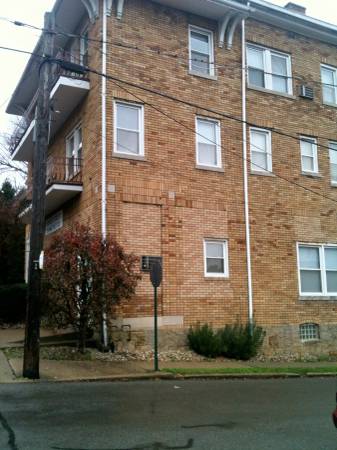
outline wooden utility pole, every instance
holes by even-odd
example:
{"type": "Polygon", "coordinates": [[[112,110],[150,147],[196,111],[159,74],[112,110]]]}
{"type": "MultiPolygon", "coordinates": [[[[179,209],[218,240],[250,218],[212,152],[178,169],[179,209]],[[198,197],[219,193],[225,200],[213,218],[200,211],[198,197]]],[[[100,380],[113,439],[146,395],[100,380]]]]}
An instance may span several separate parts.
{"type": "Polygon", "coordinates": [[[43,245],[45,229],[45,198],[46,176],[46,158],[48,146],[50,115],[50,96],[52,63],[47,59],[53,57],[55,19],[52,13],[46,13],[44,18],[43,53],[44,58],[41,62],[39,73],[39,92],[36,111],[35,134],[35,142],[33,162],[33,174],[32,217],[30,239],[30,247],[27,304],[23,372],[23,376],[28,378],[35,379],[39,378],[40,322],[41,269],[39,263],[40,254],[43,249],[43,245]]]}

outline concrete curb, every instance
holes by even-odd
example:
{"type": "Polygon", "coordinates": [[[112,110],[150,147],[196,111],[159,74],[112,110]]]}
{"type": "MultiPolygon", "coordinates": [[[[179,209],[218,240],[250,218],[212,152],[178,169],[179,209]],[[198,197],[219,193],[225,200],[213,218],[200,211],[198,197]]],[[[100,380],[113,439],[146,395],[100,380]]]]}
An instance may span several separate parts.
{"type": "Polygon", "coordinates": [[[337,377],[337,373],[329,373],[325,372],[319,373],[311,372],[304,375],[293,373],[279,373],[257,374],[253,373],[241,374],[183,374],[185,375],[158,372],[160,373],[132,374],[125,374],[109,376],[95,377],[85,377],[69,379],[56,378],[50,379],[45,379],[31,380],[18,378],[10,383],[72,383],[81,382],[85,383],[102,382],[125,382],[140,381],[163,380],[179,381],[186,380],[219,380],[224,379],[228,380],[233,379],[237,380],[239,379],[243,380],[252,379],[256,380],[263,379],[279,379],[310,378],[337,377]]]}

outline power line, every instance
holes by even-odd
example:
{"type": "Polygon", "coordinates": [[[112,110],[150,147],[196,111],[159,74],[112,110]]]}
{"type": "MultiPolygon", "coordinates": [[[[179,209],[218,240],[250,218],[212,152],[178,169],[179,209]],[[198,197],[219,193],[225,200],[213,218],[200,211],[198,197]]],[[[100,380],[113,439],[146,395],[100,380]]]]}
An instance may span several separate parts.
{"type": "MultiPolygon", "coordinates": [[[[175,53],[165,52],[159,49],[141,48],[140,47],[120,42],[114,42],[110,40],[106,40],[91,38],[83,34],[76,34],[68,32],[57,25],[58,30],[53,33],[58,34],[70,38],[75,38],[84,39],[89,42],[95,42],[101,44],[105,43],[119,48],[151,53],[151,54],[173,58],[178,61],[181,60],[186,67],[186,62],[196,62],[205,63],[204,60],[196,58],[186,58],[175,53]]],[[[296,80],[305,83],[313,84],[321,86],[337,88],[337,85],[332,83],[325,83],[321,81],[313,80],[309,80],[309,81],[302,76],[291,76],[260,70],[264,75],[268,75],[280,77],[286,80],[296,80]]],[[[44,32],[46,30],[40,27],[3,17],[0,17],[0,20],[4,20],[17,26],[26,27],[44,32]]],[[[224,65],[216,64],[213,60],[208,63],[215,69],[227,69],[232,66],[227,64],[224,65]]],[[[235,67],[242,70],[241,65],[235,63],[235,67]]],[[[245,70],[249,74],[249,66],[245,70]]],[[[97,49],[102,53],[101,49],[97,49]]]]}
{"type": "MultiPolygon", "coordinates": [[[[246,121],[246,122],[234,116],[204,107],[194,103],[185,101],[165,93],[126,81],[100,72],[86,67],[87,71],[106,78],[118,87],[136,98],[144,104],[146,104],[161,114],[174,121],[183,127],[194,133],[196,133],[194,129],[192,129],[160,109],[152,104],[143,99],[119,84],[122,83],[130,86],[165,98],[185,105],[190,107],[199,109],[210,112],[213,114],[241,123],[245,123],[250,126],[270,130],[279,135],[293,139],[300,142],[312,142],[308,140],[287,134],[274,128],[266,127],[262,127],[256,124],[246,121]]],[[[277,177],[287,182],[314,194],[334,202],[337,203],[337,201],[329,197],[319,193],[296,182],[288,179],[280,175],[272,173],[277,177]]],[[[337,151],[318,143],[317,146],[330,150],[337,151]]],[[[49,59],[54,62],[57,63],[67,62],[57,59],[49,59]]],[[[21,50],[10,48],[6,48],[6,50],[17,51],[21,52],[21,50]]],[[[41,55],[28,52],[33,55],[41,57],[41,55]]]]}

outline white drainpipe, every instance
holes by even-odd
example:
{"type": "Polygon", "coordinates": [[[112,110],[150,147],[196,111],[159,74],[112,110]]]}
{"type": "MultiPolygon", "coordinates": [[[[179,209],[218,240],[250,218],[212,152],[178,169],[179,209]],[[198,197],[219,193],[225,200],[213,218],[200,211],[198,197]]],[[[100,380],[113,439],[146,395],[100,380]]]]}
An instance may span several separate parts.
{"type": "MultiPolygon", "coordinates": [[[[107,81],[105,77],[101,77],[102,86],[101,87],[102,118],[102,128],[101,132],[102,138],[102,177],[101,181],[102,187],[102,200],[101,204],[102,214],[101,218],[102,228],[102,239],[105,240],[107,236],[106,209],[107,205],[106,194],[106,137],[107,134],[106,129],[106,107],[107,81]]],[[[107,63],[107,14],[107,0],[103,0],[103,11],[102,22],[103,26],[102,35],[102,73],[106,75],[107,63]]],[[[108,339],[106,315],[107,314],[103,313],[102,328],[104,348],[108,346],[108,339]]]]}
{"type": "MultiPolygon", "coordinates": [[[[244,205],[245,223],[246,245],[247,271],[248,304],[248,318],[251,325],[253,324],[253,297],[252,280],[251,257],[250,227],[249,206],[249,196],[247,158],[247,130],[246,91],[246,48],[245,25],[245,18],[242,21],[242,122],[243,120],[242,129],[243,153],[243,172],[244,194],[244,205]]],[[[247,5],[249,7],[249,1],[247,5]]]]}

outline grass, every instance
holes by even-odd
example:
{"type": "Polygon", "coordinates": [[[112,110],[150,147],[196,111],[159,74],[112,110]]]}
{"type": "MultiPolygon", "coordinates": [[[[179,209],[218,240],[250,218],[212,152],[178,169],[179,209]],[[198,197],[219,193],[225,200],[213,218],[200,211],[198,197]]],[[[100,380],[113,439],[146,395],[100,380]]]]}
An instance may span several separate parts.
{"type": "Polygon", "coordinates": [[[328,367],[269,367],[265,367],[229,368],[172,368],[162,369],[162,372],[165,372],[174,374],[189,375],[230,374],[289,374],[306,375],[309,373],[337,373],[337,366],[332,366],[328,367]]]}
{"type": "MultiPolygon", "coordinates": [[[[46,360],[60,360],[85,361],[92,360],[90,351],[86,350],[84,354],[78,352],[76,347],[54,346],[40,346],[40,358],[46,360]]],[[[16,347],[12,348],[7,348],[3,350],[5,354],[8,359],[21,358],[23,357],[23,348],[16,347]]]]}

